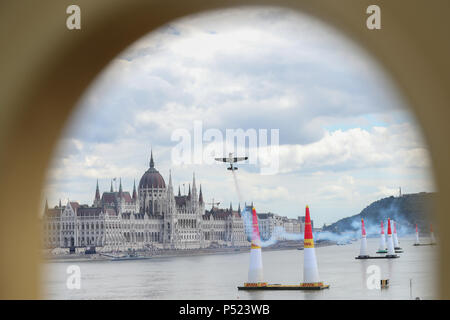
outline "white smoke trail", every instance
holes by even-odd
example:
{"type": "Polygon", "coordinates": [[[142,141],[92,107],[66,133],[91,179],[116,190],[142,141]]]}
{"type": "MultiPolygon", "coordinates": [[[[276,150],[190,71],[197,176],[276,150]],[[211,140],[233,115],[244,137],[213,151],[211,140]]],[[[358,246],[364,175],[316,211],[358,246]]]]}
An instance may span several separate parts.
{"type": "MultiPolygon", "coordinates": [[[[265,240],[261,238],[261,247],[265,247],[270,246],[275,244],[281,240],[286,240],[299,241],[303,240],[303,233],[289,233],[281,226],[276,226],[272,231],[270,238],[265,240]]],[[[330,232],[319,232],[314,234],[314,238],[317,240],[326,240],[339,242],[340,241],[347,241],[357,236],[357,232],[341,235],[330,232]]],[[[252,214],[245,206],[241,213],[241,216],[243,220],[245,232],[247,236],[248,241],[251,241],[253,229],[252,214]]],[[[235,186],[238,196],[240,204],[244,202],[235,171],[233,169],[232,173],[235,186]]]]}
{"type": "Polygon", "coordinates": [[[358,231],[351,232],[347,232],[342,234],[339,234],[327,231],[323,231],[319,232],[315,232],[313,236],[315,241],[322,240],[326,240],[336,242],[345,242],[350,240],[359,238],[358,233],[359,235],[358,231]]]}
{"type": "MultiPolygon", "coordinates": [[[[303,239],[303,234],[299,233],[289,233],[281,226],[276,226],[272,231],[270,239],[261,239],[261,247],[267,247],[275,244],[281,240],[290,240],[299,241],[303,239]]],[[[250,241],[252,236],[253,228],[252,223],[252,213],[246,206],[241,214],[244,224],[245,231],[248,239],[250,241]]]]}
{"type": "MultiPolygon", "coordinates": [[[[273,230],[269,239],[261,239],[261,247],[267,247],[275,244],[282,240],[301,241],[303,240],[303,233],[292,233],[286,232],[285,228],[281,226],[276,226],[273,230]]],[[[340,234],[335,233],[327,231],[314,232],[313,238],[317,241],[322,240],[320,241],[326,240],[334,242],[346,242],[352,239],[359,239],[360,235],[360,229],[355,231],[348,231],[344,233],[340,234]]],[[[253,230],[252,223],[252,213],[246,206],[241,214],[244,224],[245,231],[248,239],[250,242],[253,230]]]]}
{"type": "Polygon", "coordinates": [[[265,247],[276,244],[279,240],[284,240],[299,241],[303,239],[303,234],[299,233],[290,233],[286,232],[284,228],[280,226],[276,226],[272,232],[271,237],[267,240],[262,240],[261,243],[261,247],[265,247]]]}
{"type": "Polygon", "coordinates": [[[238,194],[239,202],[239,203],[243,203],[243,200],[241,192],[239,186],[237,178],[235,171],[236,170],[231,170],[232,172],[234,182],[237,194],[238,194]]]}

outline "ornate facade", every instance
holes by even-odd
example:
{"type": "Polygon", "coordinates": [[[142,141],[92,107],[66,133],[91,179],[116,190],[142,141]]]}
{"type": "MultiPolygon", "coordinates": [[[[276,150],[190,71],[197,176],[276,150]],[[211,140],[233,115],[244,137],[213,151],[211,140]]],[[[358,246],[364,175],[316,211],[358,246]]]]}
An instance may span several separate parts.
{"type": "Polygon", "coordinates": [[[167,185],[161,174],[156,170],[152,154],[151,154],[149,168],[140,179],[137,191],[134,183],[132,194],[123,190],[121,180],[118,192],[113,190],[112,182],[110,192],[104,192],[101,196],[97,180],[97,185],[93,203],[91,206],[68,201],[66,205],[60,205],[50,210],[46,204],[43,221],[44,231],[44,248],[79,248],[96,247],[97,251],[122,251],[130,249],[146,249],[150,250],[167,249],[194,249],[212,247],[228,247],[249,246],[240,210],[234,211],[231,206],[225,210],[212,207],[210,211],[205,210],[201,185],[198,191],[194,175],[187,195],[174,194],[171,173],[169,173],[169,181],[167,185]]]}

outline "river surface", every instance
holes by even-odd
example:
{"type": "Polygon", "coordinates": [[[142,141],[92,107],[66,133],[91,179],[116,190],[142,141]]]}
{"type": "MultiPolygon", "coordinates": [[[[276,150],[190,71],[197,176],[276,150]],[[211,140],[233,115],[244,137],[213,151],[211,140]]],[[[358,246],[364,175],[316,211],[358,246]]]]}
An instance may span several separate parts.
{"type": "MultiPolygon", "coordinates": [[[[343,246],[331,246],[316,248],[316,252],[321,280],[330,285],[329,289],[318,291],[264,291],[254,292],[238,291],[237,287],[247,281],[249,252],[240,253],[158,258],[147,260],[70,262],[48,262],[43,267],[45,295],[48,299],[409,299],[417,297],[424,299],[436,299],[436,276],[437,246],[425,246],[413,247],[413,239],[400,239],[400,245],[404,250],[399,259],[354,260],[359,253],[359,241],[343,246]],[[390,278],[390,286],[386,289],[369,289],[367,284],[368,278],[374,273],[367,273],[368,267],[373,265],[378,266],[382,279],[390,278]],[[72,265],[79,266],[81,273],[81,289],[68,289],[66,283],[68,277],[67,268],[72,265]]],[[[295,284],[301,283],[303,276],[303,250],[263,251],[264,278],[270,283],[295,284]]],[[[368,239],[368,250],[370,255],[374,255],[378,245],[378,239],[368,239]]]]}

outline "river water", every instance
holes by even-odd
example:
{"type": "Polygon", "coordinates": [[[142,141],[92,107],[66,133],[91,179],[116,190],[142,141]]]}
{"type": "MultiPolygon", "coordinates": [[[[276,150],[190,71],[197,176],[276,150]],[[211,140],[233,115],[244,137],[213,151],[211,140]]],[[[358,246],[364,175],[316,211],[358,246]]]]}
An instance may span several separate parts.
{"type": "MultiPolygon", "coordinates": [[[[148,260],[69,262],[56,262],[46,263],[43,267],[45,295],[48,299],[407,299],[418,297],[422,299],[436,299],[436,271],[437,251],[436,246],[413,246],[413,239],[400,239],[404,253],[397,259],[355,260],[354,257],[359,254],[359,241],[343,246],[331,246],[316,248],[316,252],[321,280],[330,285],[329,289],[318,291],[264,291],[254,292],[238,291],[237,286],[246,282],[249,262],[249,252],[183,257],[156,258],[148,260]],[[382,279],[390,278],[390,286],[386,289],[369,289],[366,282],[373,273],[367,274],[367,268],[372,265],[378,266],[382,279]],[[67,269],[69,265],[79,265],[81,273],[81,289],[68,289],[66,285],[67,269]]],[[[264,278],[270,283],[297,284],[303,280],[303,250],[263,251],[264,278]]],[[[378,239],[368,239],[369,254],[374,256],[378,243],[378,239]]]]}

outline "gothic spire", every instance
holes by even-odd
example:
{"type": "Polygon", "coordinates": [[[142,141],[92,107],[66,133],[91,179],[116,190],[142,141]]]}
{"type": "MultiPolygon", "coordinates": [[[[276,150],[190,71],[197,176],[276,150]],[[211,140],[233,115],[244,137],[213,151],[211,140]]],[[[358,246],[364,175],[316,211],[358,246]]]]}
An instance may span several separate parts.
{"type": "Polygon", "coordinates": [[[47,213],[49,208],[48,205],[48,201],[46,198],[45,207],[45,213],[47,213]]]}
{"type": "Polygon", "coordinates": [[[96,191],[95,196],[95,200],[100,200],[100,196],[99,187],[98,180],[97,178],[96,191]]]}
{"type": "Polygon", "coordinates": [[[193,180],[192,193],[192,197],[193,201],[195,201],[196,202],[198,198],[197,190],[196,186],[195,175],[195,171],[193,174],[193,180]]]}
{"type": "Polygon", "coordinates": [[[123,192],[121,180],[121,179],[120,177],[119,191],[119,197],[121,197],[123,192]]]}
{"type": "Polygon", "coordinates": [[[136,200],[137,198],[137,194],[136,190],[135,179],[134,179],[133,194],[132,198],[134,199],[132,200],[136,200]]]}
{"type": "Polygon", "coordinates": [[[111,184],[110,191],[112,194],[113,190],[113,180],[111,180],[111,184]]]}
{"type": "Polygon", "coordinates": [[[232,207],[232,203],[230,200],[230,208],[229,209],[231,213],[233,211],[232,207]]]}
{"type": "Polygon", "coordinates": [[[191,198],[191,185],[189,184],[188,198],[191,198]]]}
{"type": "Polygon", "coordinates": [[[195,176],[195,172],[193,172],[193,190],[195,188],[196,190],[195,176]]]}
{"type": "Polygon", "coordinates": [[[180,185],[178,191],[178,196],[180,197],[181,196],[180,185]]]}
{"type": "Polygon", "coordinates": [[[154,168],[154,163],[152,149],[151,151],[151,156],[149,166],[150,164],[150,168],[154,168]]]}
{"type": "Polygon", "coordinates": [[[239,202],[238,209],[238,213],[240,214],[241,213],[241,209],[240,204],[239,202]]]}
{"type": "Polygon", "coordinates": [[[202,190],[201,184],[200,184],[199,199],[199,203],[203,203],[203,199],[202,190]]]}

